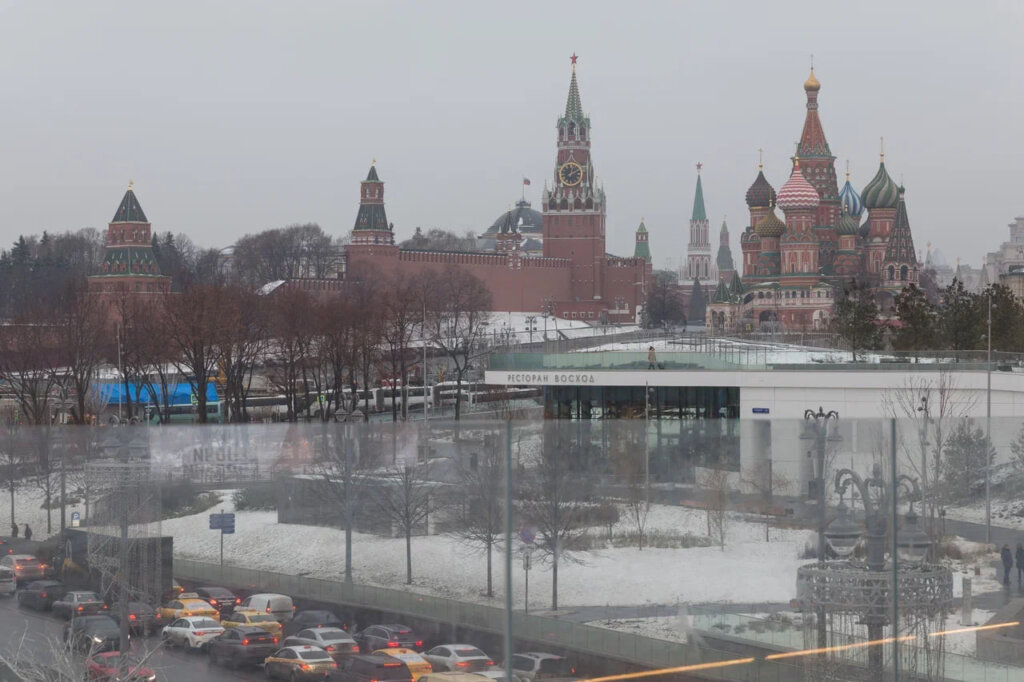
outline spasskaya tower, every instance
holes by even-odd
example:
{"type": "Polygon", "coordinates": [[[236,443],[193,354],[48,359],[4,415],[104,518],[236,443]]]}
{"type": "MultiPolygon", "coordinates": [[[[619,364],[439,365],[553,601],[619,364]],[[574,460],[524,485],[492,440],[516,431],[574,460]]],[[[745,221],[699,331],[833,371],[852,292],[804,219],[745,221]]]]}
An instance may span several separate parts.
{"type": "Polygon", "coordinates": [[[614,304],[603,300],[604,283],[606,206],[603,189],[597,187],[590,151],[591,141],[590,119],[583,113],[576,74],[576,54],[571,56],[572,72],[565,112],[558,120],[557,152],[553,175],[553,188],[546,183],[543,195],[543,249],[545,257],[567,259],[571,262],[570,300],[555,302],[560,310],[570,309],[591,317],[614,304]]]}

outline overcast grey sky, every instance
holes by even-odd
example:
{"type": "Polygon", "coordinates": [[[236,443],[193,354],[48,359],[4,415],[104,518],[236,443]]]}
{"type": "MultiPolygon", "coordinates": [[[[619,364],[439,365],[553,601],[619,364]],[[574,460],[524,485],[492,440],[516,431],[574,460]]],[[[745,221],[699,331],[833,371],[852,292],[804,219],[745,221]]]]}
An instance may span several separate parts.
{"type": "Polygon", "coordinates": [[[361,181],[374,157],[386,186],[387,211],[401,239],[418,226],[482,230],[519,195],[522,175],[533,180],[526,196],[538,207],[544,181],[553,174],[555,122],[565,104],[571,52],[576,52],[583,105],[593,121],[593,160],[608,194],[609,250],[631,253],[634,229],[644,216],[658,267],[684,256],[697,162],[702,160],[707,210],[715,229],[727,213],[736,257],[747,216],[743,195],[756,173],[758,146],[765,149],[765,173],[777,189],[785,181],[805,114],[803,85],[811,52],[821,84],[820,113],[840,174],[848,158],[858,191],[876,172],[880,135],[885,137],[887,166],[897,181],[903,176],[916,247],[932,242],[948,256],[978,265],[983,253],[1007,238],[1006,223],[1024,212],[1021,114],[1024,110],[1024,2],[824,2],[345,2],[44,2],[0,1],[0,242],[6,246],[22,233],[106,226],[130,178],[155,230],[185,232],[203,246],[226,246],[247,232],[312,220],[339,237],[351,230],[361,181]]]}

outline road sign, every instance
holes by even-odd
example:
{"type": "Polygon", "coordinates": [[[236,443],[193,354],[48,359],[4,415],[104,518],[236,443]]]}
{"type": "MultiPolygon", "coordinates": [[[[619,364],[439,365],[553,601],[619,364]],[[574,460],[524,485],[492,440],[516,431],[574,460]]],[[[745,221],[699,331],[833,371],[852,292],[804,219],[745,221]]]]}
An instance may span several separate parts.
{"type": "Polygon", "coordinates": [[[232,523],[232,525],[221,528],[221,531],[222,535],[227,534],[234,534],[235,532],[235,527],[232,523]]]}
{"type": "Polygon", "coordinates": [[[536,538],[536,529],[532,527],[527,526],[520,530],[519,535],[521,541],[527,544],[532,544],[536,538]]]}
{"type": "Polygon", "coordinates": [[[527,551],[528,552],[523,552],[523,570],[528,572],[531,568],[531,557],[532,553],[527,551]]]}
{"type": "Polygon", "coordinates": [[[80,527],[80,512],[74,511],[71,515],[71,527],[80,527]]]}
{"type": "Polygon", "coordinates": [[[198,399],[197,395],[193,392],[190,396],[190,401],[193,406],[199,405],[198,404],[198,399]]]}
{"type": "Polygon", "coordinates": [[[234,532],[235,519],[235,513],[215,513],[209,515],[209,528],[212,530],[222,530],[230,528],[230,531],[224,531],[232,533],[234,532]]]}

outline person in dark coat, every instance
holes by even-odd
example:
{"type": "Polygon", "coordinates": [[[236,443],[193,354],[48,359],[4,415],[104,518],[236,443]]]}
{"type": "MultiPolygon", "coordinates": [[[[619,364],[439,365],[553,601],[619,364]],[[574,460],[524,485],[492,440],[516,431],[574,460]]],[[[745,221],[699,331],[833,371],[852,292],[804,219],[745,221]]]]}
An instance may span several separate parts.
{"type": "Polygon", "coordinates": [[[24,535],[25,539],[30,541],[32,537],[32,530],[28,523],[25,524],[25,528],[24,535]]]}
{"type": "Polygon", "coordinates": [[[1017,569],[1018,584],[1021,585],[1024,580],[1024,544],[1018,543],[1016,548],[1015,557],[1015,561],[1017,569]]]}
{"type": "Polygon", "coordinates": [[[19,529],[17,524],[12,522],[11,531],[12,538],[17,538],[19,534],[19,529]]]}
{"type": "Polygon", "coordinates": [[[1004,544],[1000,552],[1002,561],[1004,568],[1004,578],[1003,585],[1010,585],[1009,572],[1013,565],[1013,556],[1009,547],[1008,544],[1004,544]]]}

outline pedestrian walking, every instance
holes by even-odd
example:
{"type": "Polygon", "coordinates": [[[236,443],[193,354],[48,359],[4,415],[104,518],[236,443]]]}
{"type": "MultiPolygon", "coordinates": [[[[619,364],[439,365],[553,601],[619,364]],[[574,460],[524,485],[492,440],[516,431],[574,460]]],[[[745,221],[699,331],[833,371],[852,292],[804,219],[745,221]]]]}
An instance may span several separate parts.
{"type": "Polygon", "coordinates": [[[11,531],[12,538],[17,538],[19,534],[19,529],[17,524],[12,522],[11,531]]]}
{"type": "Polygon", "coordinates": [[[1018,542],[1016,549],[1015,556],[1015,560],[1017,571],[1018,584],[1020,587],[1023,581],[1024,583],[1024,544],[1018,542]]]}
{"type": "Polygon", "coordinates": [[[32,530],[28,523],[25,524],[25,528],[24,535],[25,539],[30,541],[32,537],[32,530]]]}
{"type": "Polygon", "coordinates": [[[1000,552],[1001,558],[1004,568],[1004,577],[1003,584],[1008,586],[1010,583],[1009,573],[1013,565],[1013,556],[1008,544],[1004,544],[1000,552]]]}
{"type": "Polygon", "coordinates": [[[657,358],[655,349],[652,344],[649,348],[648,355],[649,365],[648,369],[653,370],[657,368],[657,358]]]}

